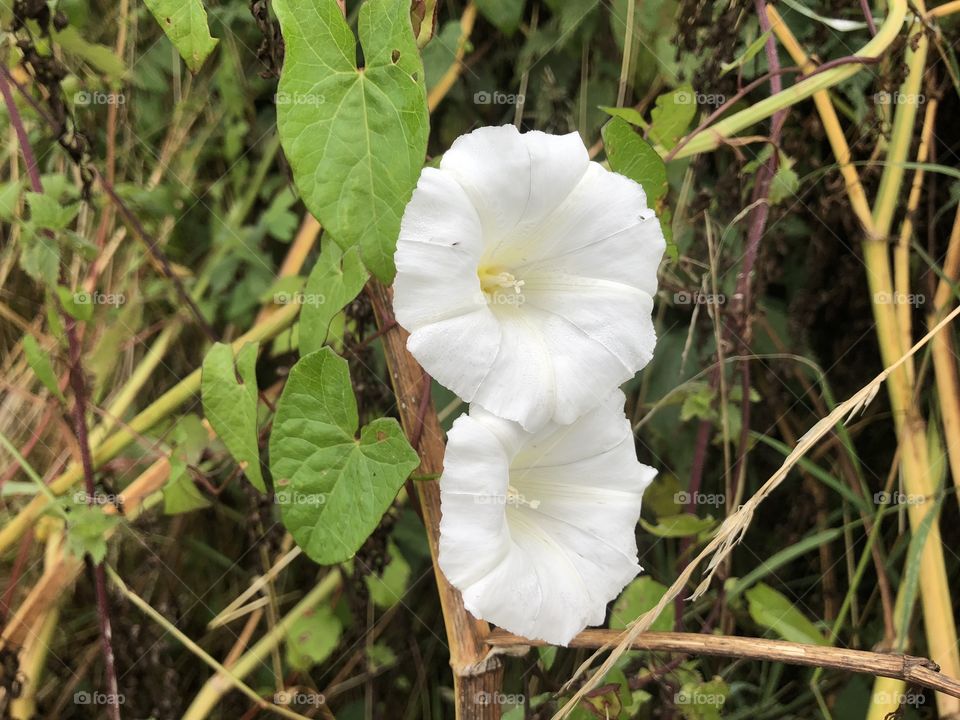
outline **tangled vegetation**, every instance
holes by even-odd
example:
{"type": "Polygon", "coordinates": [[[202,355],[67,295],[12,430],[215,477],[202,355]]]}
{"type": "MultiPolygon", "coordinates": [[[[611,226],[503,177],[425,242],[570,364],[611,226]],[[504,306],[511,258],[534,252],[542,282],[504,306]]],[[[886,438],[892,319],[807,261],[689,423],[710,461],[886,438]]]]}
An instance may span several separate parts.
{"type": "Polygon", "coordinates": [[[0,499],[0,709],[9,718],[447,718],[954,718],[960,717],[956,588],[960,587],[960,388],[955,327],[960,269],[960,67],[956,58],[958,2],[662,0],[272,0],[0,0],[3,163],[0,169],[0,499]],[[419,369],[391,312],[390,289],[400,217],[424,165],[435,166],[457,138],[481,126],[507,124],[557,135],[578,132],[593,159],[641,184],[667,238],[653,317],[658,339],[652,362],[623,387],[639,460],[657,470],[636,529],[642,573],[609,605],[604,627],[579,634],[569,647],[537,646],[473,620],[435,565],[443,439],[464,404],[419,369]]]}

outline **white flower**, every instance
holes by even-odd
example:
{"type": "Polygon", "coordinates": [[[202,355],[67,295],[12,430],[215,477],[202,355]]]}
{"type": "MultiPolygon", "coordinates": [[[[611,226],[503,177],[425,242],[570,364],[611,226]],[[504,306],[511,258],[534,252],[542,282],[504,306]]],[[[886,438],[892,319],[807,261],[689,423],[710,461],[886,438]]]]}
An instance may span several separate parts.
{"type": "Polygon", "coordinates": [[[550,421],[568,425],[650,361],[656,341],[651,315],[657,286],[657,270],[665,245],[660,226],[640,185],[591,161],[578,134],[555,136],[533,131],[521,134],[512,126],[481,128],[457,139],[436,168],[425,168],[403,216],[396,255],[395,310],[397,321],[411,333],[407,347],[432,376],[466,401],[475,402],[496,415],[520,422],[527,430],[536,430],[550,421]]]}
{"type": "Polygon", "coordinates": [[[655,476],[655,470],[637,461],[632,430],[623,412],[624,394],[616,389],[606,400],[571,425],[549,424],[537,433],[526,432],[516,423],[497,417],[476,406],[456,420],[449,433],[443,474],[440,480],[442,517],[440,525],[439,565],[450,582],[461,591],[465,607],[474,615],[524,637],[565,645],[584,627],[603,623],[606,606],[639,571],[635,533],[643,491],[655,476]]]}

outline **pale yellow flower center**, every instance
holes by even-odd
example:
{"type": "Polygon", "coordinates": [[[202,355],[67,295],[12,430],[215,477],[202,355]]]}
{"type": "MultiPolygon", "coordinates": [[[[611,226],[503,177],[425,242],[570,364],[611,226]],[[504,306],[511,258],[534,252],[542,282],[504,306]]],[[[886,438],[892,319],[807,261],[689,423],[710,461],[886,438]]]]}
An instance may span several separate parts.
{"type": "Polygon", "coordinates": [[[476,273],[480,278],[480,288],[488,298],[495,299],[499,296],[505,295],[519,297],[523,292],[524,280],[518,280],[514,274],[499,267],[481,266],[476,273]]]}

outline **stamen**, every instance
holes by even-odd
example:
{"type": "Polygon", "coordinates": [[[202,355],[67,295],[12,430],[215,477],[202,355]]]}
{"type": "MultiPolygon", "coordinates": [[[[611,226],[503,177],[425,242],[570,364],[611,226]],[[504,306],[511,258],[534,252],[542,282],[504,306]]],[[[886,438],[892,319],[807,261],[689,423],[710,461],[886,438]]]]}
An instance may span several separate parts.
{"type": "Polygon", "coordinates": [[[499,292],[506,289],[512,289],[517,295],[521,294],[525,281],[519,280],[509,271],[482,268],[477,272],[480,278],[482,291],[489,294],[499,292]]]}

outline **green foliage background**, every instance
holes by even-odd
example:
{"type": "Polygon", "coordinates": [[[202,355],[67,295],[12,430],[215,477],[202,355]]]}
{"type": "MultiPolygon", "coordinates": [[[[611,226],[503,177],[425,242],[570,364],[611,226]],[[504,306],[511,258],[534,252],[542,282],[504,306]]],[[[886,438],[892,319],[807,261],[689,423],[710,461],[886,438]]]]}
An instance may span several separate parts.
{"type": "MultiPolygon", "coordinates": [[[[0,308],[3,555],[0,612],[14,619],[62,542],[68,557],[103,562],[170,624],[155,622],[112,582],[108,596],[124,718],[266,718],[247,695],[225,690],[205,707],[212,669],[171,631],[171,624],[220,662],[234,658],[254,692],[312,718],[452,718],[452,676],[424,530],[404,484],[419,463],[399,424],[373,310],[363,288],[370,275],[389,283],[399,217],[423,164],[435,162],[456,137],[480,125],[511,123],[556,133],[579,132],[597,160],[642,183],[670,241],[656,313],[659,342],[654,362],[626,387],[641,460],[660,469],[638,529],[642,575],[611,605],[608,627],[619,629],[653,606],[726,515],[773,473],[808,427],[882,371],[862,253],[862,235],[818,114],[808,99],[790,106],[774,144],[767,115],[748,132],[760,140],[684,158],[684,140],[722,107],[730,115],[771,95],[765,33],[752,3],[681,0],[484,0],[439,2],[431,39],[431,3],[379,0],[347,3],[345,18],[334,0],[55,1],[48,4],[0,2],[10,102],[0,107],[3,159],[0,171],[0,308]],[[81,490],[71,367],[83,377],[96,471],[95,503],[81,490]],[[165,480],[134,515],[102,509],[165,458],[165,480]],[[754,207],[769,206],[747,300],[740,291],[754,207]],[[245,612],[222,619],[237,597],[280,561],[245,612]],[[19,120],[37,163],[32,179],[17,134],[19,120]],[[48,503],[47,494],[63,476],[77,483],[48,503]],[[773,168],[768,190],[755,197],[764,168],[773,168]],[[751,357],[748,381],[736,370],[743,355],[751,357]],[[324,226],[314,243],[309,212],[324,226]]],[[[821,645],[929,652],[919,609],[919,549],[898,496],[897,436],[882,392],[866,411],[808,455],[764,507],[706,595],[671,607],[652,628],[768,637],[821,645]],[[901,590],[894,636],[886,589],[901,590]]],[[[571,718],[864,718],[872,701],[870,677],[757,662],[630,651],[571,718]]],[[[910,218],[908,274],[916,297],[907,311],[922,328],[941,275],[958,198],[956,20],[951,15],[927,24],[932,51],[923,76],[920,117],[935,99],[931,146],[923,188],[922,200],[906,214],[906,187],[896,198],[898,219],[910,218]]],[[[80,571],[46,611],[39,674],[16,661],[3,674],[4,711],[14,717],[87,718],[101,712],[74,699],[105,685],[93,575],[80,571]],[[27,708],[13,699],[18,669],[31,684],[27,708]]],[[[869,196],[878,191],[901,81],[920,30],[911,29],[830,92],[869,196]]],[[[542,648],[505,661],[506,718],[549,718],[571,695],[564,685],[586,656],[579,650],[542,648]]],[[[823,60],[846,57],[871,39],[859,3],[785,1],[776,5],[802,46],[823,60]]],[[[925,350],[918,357],[917,402],[929,419],[926,436],[950,588],[960,580],[958,518],[937,389],[925,350]]],[[[934,694],[907,687],[901,718],[935,717],[934,694]]],[[[455,398],[435,385],[432,398],[446,428],[459,411],[455,398]]],[[[781,49],[779,81],[789,88],[799,74],[781,49]]],[[[915,160],[921,125],[905,138],[915,160]]]]}

